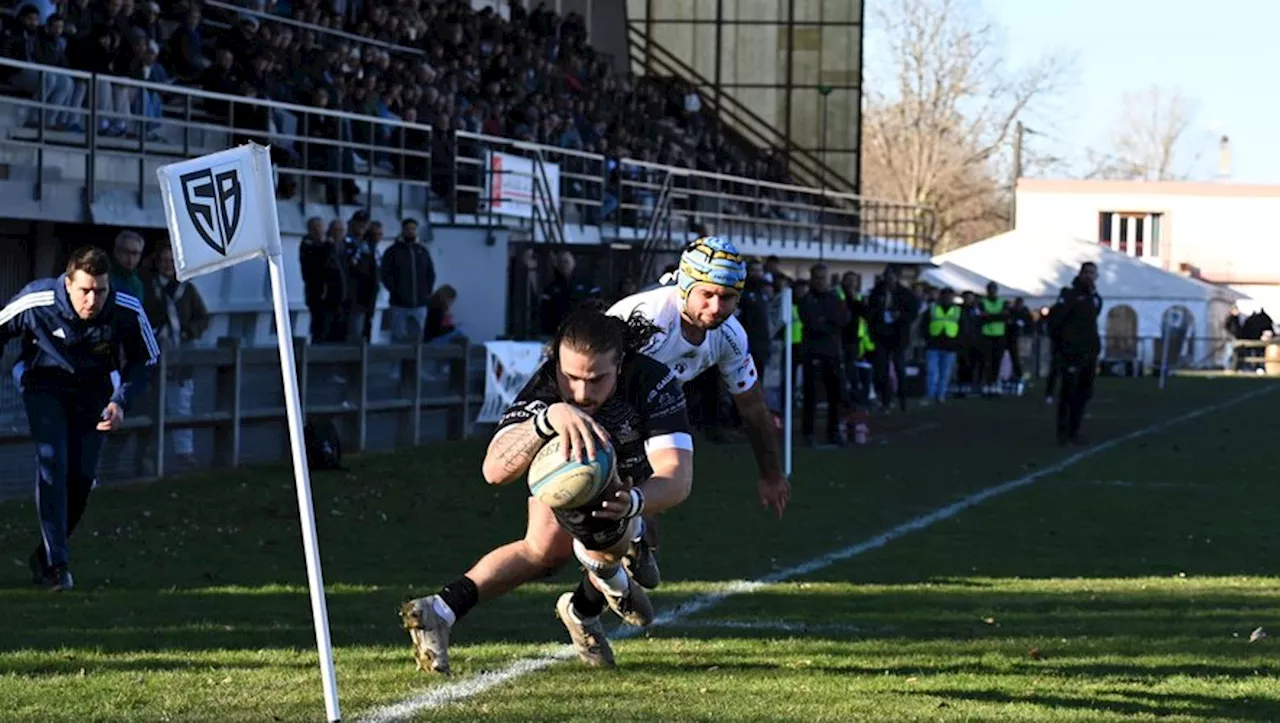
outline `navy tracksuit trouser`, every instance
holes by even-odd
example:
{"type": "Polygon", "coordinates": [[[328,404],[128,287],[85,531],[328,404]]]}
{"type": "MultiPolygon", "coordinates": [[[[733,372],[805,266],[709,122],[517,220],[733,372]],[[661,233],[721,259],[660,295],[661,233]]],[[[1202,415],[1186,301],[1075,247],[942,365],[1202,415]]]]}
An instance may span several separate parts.
{"type": "Polygon", "coordinates": [[[23,394],[31,436],[37,447],[37,469],[36,504],[40,520],[42,543],[42,561],[47,565],[67,565],[69,561],[68,537],[82,518],[93,483],[106,434],[96,429],[107,401],[79,391],[27,389],[23,394]]]}

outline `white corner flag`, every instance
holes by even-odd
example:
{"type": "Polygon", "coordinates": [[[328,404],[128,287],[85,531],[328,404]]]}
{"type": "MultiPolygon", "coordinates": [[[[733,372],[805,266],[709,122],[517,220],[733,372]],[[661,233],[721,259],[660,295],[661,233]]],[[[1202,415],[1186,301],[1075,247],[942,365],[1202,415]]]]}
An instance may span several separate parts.
{"type": "Polygon", "coordinates": [[[324,697],[329,722],[341,720],[310,483],[303,439],[303,415],[298,387],[281,243],[272,169],[268,147],[252,143],[157,169],[178,279],[184,281],[253,259],[265,258],[269,269],[294,472],[317,647],[319,653],[324,697]]]}

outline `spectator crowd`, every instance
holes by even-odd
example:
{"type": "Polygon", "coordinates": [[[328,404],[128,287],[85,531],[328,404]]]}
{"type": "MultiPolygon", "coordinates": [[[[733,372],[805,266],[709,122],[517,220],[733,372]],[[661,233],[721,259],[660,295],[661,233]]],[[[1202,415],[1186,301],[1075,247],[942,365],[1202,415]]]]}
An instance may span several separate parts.
{"type": "MultiPolygon", "coordinates": [[[[236,141],[274,131],[278,165],[306,165],[310,171],[349,174],[369,163],[394,172],[423,175],[431,171],[420,161],[391,149],[430,148],[442,168],[452,166],[450,131],[462,130],[600,154],[614,160],[601,174],[620,172],[616,159],[625,158],[774,181],[786,180],[782,159],[736,138],[707,112],[696,90],[683,82],[629,75],[589,45],[584,18],[574,12],[560,18],[543,2],[529,10],[518,0],[510,1],[509,21],[489,9],[476,12],[467,0],[262,0],[238,3],[253,12],[236,13],[186,0],[164,3],[123,0],[27,0],[5,21],[2,52],[9,59],[100,74],[94,88],[69,76],[7,69],[9,91],[38,98],[54,106],[42,119],[48,128],[82,131],[88,102],[100,112],[97,133],[159,136],[164,95],[111,81],[113,77],[185,85],[227,95],[269,100],[369,117],[369,124],[324,114],[296,114],[249,104],[205,101],[202,110],[215,121],[241,131],[236,141]],[[434,126],[432,138],[386,121],[403,121],[434,126]],[[356,154],[349,143],[375,151],[356,154]]],[[[350,178],[327,178],[330,200],[354,202],[361,191],[350,178]]],[[[443,192],[446,174],[431,175],[432,187],[443,192]]],[[[284,178],[282,192],[291,193],[292,179],[284,178]]]]}

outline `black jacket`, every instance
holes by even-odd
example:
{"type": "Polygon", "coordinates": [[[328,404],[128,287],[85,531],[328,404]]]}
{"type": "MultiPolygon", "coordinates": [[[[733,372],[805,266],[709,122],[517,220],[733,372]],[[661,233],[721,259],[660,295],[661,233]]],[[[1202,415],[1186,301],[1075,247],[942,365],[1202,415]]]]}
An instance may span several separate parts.
{"type": "Polygon", "coordinates": [[[872,335],[877,345],[896,349],[906,347],[909,341],[911,328],[918,314],[919,306],[916,298],[909,289],[899,284],[888,290],[881,281],[873,290],[867,300],[867,316],[872,335]]]}
{"type": "Polygon", "coordinates": [[[309,310],[325,309],[334,310],[342,308],[347,301],[348,291],[346,268],[334,243],[326,241],[314,241],[304,237],[299,250],[301,273],[304,284],[304,299],[309,310]]]}
{"type": "Polygon", "coordinates": [[[762,282],[752,279],[748,279],[741,296],[738,318],[747,335],[749,350],[753,357],[764,358],[768,356],[770,338],[769,333],[770,299],[765,295],[762,282]]]}
{"type": "Polygon", "coordinates": [[[583,302],[589,298],[601,293],[601,288],[580,275],[576,274],[571,278],[565,278],[558,270],[552,280],[543,290],[540,299],[539,319],[542,333],[549,336],[554,336],[563,320],[583,302]]]}
{"type": "Polygon", "coordinates": [[[358,239],[348,235],[343,242],[343,251],[351,284],[351,302],[353,307],[367,311],[375,308],[379,285],[378,263],[376,252],[371,243],[364,239],[358,239]]]}
{"type": "Polygon", "coordinates": [[[381,282],[388,289],[390,306],[401,308],[425,308],[435,287],[436,273],[429,249],[422,243],[399,238],[384,254],[381,263],[381,282]]]}
{"type": "Polygon", "coordinates": [[[1077,276],[1068,291],[1062,294],[1050,312],[1050,337],[1058,353],[1067,358],[1098,357],[1101,351],[1101,342],[1097,326],[1097,321],[1103,302],[1101,297],[1092,286],[1077,276]]]}
{"type": "Polygon", "coordinates": [[[850,321],[849,309],[843,300],[832,290],[824,292],[811,291],[799,301],[799,312],[803,326],[803,338],[802,351],[806,357],[832,358],[840,359],[843,345],[843,331],[850,321]]]}

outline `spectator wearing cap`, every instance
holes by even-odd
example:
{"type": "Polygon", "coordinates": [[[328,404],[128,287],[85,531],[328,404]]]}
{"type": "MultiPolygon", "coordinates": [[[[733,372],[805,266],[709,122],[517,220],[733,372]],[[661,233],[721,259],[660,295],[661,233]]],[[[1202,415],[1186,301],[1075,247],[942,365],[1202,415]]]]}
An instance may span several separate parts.
{"type": "Polygon", "coordinates": [[[399,236],[383,255],[380,273],[382,283],[389,292],[389,308],[392,343],[401,344],[416,344],[421,343],[426,325],[427,306],[435,285],[436,273],[429,249],[418,240],[418,222],[413,219],[405,219],[399,236]]]}
{"type": "Polygon", "coordinates": [[[350,219],[346,235],[342,242],[342,248],[347,267],[351,295],[348,313],[348,340],[353,343],[368,342],[371,336],[371,319],[376,306],[379,289],[378,264],[376,246],[368,232],[370,216],[366,210],[357,210],[350,219]]]}

